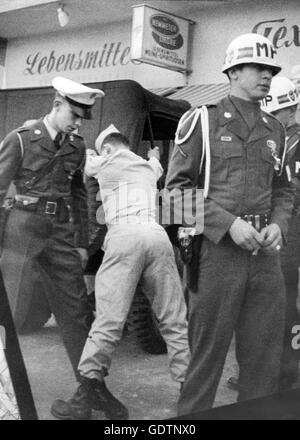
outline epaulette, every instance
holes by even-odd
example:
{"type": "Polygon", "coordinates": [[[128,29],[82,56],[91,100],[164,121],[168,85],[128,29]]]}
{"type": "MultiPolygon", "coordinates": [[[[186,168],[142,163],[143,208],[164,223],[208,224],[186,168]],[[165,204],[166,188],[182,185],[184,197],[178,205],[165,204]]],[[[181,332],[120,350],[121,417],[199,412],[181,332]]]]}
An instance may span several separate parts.
{"type": "Polygon", "coordinates": [[[193,132],[195,128],[201,113],[201,109],[204,107],[208,108],[215,107],[215,105],[206,105],[208,106],[193,107],[183,114],[179,121],[176,132],[175,137],[175,142],[177,145],[181,145],[189,139],[193,132]]]}
{"type": "Polygon", "coordinates": [[[270,118],[271,120],[276,121],[276,123],[280,125],[284,128],[283,124],[276,118],[273,114],[265,112],[266,111],[262,110],[260,111],[262,112],[264,117],[266,118],[270,118]]]}
{"type": "Polygon", "coordinates": [[[30,131],[30,127],[28,126],[22,126],[17,128],[17,132],[21,132],[30,131]]]}

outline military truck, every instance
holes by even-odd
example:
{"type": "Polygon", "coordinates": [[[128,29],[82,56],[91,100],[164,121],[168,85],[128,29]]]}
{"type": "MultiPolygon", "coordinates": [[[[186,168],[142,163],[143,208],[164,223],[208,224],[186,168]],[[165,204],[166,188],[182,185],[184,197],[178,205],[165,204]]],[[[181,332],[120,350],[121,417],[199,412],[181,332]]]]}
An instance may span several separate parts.
{"type": "MultiPolygon", "coordinates": [[[[162,165],[166,173],[170,155],[172,151],[174,137],[178,121],[182,114],[191,107],[187,102],[173,100],[160,96],[149,91],[133,80],[121,80],[94,83],[88,85],[102,89],[105,93],[105,97],[96,101],[93,111],[94,119],[84,124],[80,130],[88,148],[93,148],[95,140],[100,132],[113,123],[122,133],[128,137],[133,151],[146,159],[149,146],[159,145],[162,165]]],[[[49,87],[41,88],[11,89],[0,91],[0,135],[1,139],[11,130],[23,124],[25,120],[35,119],[48,112],[51,107],[53,96],[53,89],[49,87]]],[[[148,300],[138,286],[127,322],[127,329],[134,334],[141,346],[149,353],[162,353],[166,351],[166,347],[158,329],[156,318],[152,311],[148,300]]],[[[93,278],[102,261],[103,255],[101,248],[106,231],[106,227],[97,223],[95,214],[101,204],[97,199],[97,194],[99,190],[98,183],[94,178],[88,178],[86,182],[88,193],[90,246],[88,250],[89,254],[89,260],[86,269],[86,278],[90,293],[90,302],[93,307],[93,278]]],[[[51,314],[50,309],[43,291],[42,283],[37,277],[35,285],[35,289],[26,321],[19,332],[27,332],[37,330],[48,320],[51,314]]],[[[161,189],[164,184],[164,174],[158,183],[161,189]]],[[[176,252],[179,270],[183,269],[177,252],[176,252]]]]}

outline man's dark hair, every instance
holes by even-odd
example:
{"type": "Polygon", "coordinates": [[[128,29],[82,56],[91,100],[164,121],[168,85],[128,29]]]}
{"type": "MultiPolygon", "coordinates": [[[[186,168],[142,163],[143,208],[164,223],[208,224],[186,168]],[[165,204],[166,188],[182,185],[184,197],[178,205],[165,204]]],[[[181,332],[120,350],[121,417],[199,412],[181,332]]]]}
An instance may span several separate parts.
{"type": "Polygon", "coordinates": [[[120,133],[109,133],[104,139],[102,143],[103,146],[105,143],[109,143],[114,146],[117,146],[121,144],[128,148],[130,148],[130,144],[128,138],[124,135],[120,133]]]}

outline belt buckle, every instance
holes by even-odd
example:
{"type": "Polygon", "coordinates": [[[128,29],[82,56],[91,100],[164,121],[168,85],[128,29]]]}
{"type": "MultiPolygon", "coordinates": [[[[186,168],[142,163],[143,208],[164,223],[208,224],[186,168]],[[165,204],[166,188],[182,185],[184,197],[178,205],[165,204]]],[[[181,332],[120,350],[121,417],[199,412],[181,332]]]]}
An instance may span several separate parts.
{"type": "Polygon", "coordinates": [[[47,201],[45,207],[45,214],[51,215],[55,215],[57,210],[57,202],[55,202],[47,201]]]}

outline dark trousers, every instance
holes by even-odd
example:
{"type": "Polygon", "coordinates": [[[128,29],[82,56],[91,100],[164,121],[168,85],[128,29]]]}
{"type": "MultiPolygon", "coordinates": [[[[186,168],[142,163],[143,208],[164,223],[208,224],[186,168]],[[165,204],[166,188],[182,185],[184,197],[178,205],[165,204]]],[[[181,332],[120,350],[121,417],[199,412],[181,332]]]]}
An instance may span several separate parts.
{"type": "Polygon", "coordinates": [[[212,407],[232,337],[235,330],[237,359],[240,369],[240,386],[239,401],[263,396],[277,391],[283,340],[284,324],[285,293],[283,276],[281,271],[279,255],[269,256],[260,251],[256,257],[234,244],[230,237],[226,237],[217,245],[204,238],[201,249],[198,289],[197,293],[189,292],[189,339],[191,350],[191,360],[178,405],[179,415],[191,414],[212,407]]]}
{"type": "Polygon", "coordinates": [[[292,348],[292,340],[295,335],[292,332],[293,327],[300,324],[300,318],[296,308],[296,302],[298,291],[298,268],[300,265],[300,216],[293,215],[290,221],[289,227],[289,231],[287,239],[287,246],[282,249],[281,258],[282,270],[285,278],[287,299],[286,306],[286,319],[284,341],[284,348],[281,363],[280,385],[282,389],[289,388],[298,378],[298,373],[299,351],[292,348]]]}
{"type": "Polygon", "coordinates": [[[68,223],[59,223],[55,218],[18,209],[13,209],[10,214],[6,225],[1,262],[1,268],[15,322],[16,328],[20,328],[24,322],[32,300],[36,279],[40,279],[43,283],[44,291],[51,309],[61,330],[64,343],[75,373],[78,379],[77,368],[92,320],[92,315],[88,308],[87,295],[79,254],[74,247],[74,233],[73,226],[68,223]]]}

